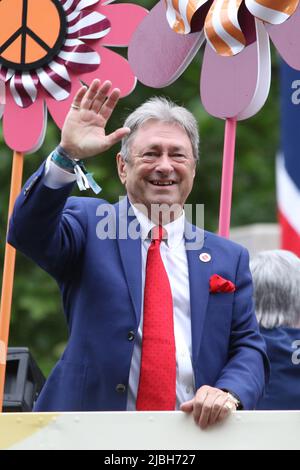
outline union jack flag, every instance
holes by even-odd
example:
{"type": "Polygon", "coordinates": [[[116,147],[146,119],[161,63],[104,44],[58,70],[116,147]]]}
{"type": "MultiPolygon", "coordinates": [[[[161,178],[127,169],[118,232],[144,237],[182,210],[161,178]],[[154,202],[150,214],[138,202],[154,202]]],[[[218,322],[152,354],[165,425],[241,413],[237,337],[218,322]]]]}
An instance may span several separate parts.
{"type": "Polygon", "coordinates": [[[277,159],[277,195],[279,218],[281,229],[281,248],[289,250],[300,256],[300,72],[293,69],[283,62],[281,68],[281,151],[277,159]]]}

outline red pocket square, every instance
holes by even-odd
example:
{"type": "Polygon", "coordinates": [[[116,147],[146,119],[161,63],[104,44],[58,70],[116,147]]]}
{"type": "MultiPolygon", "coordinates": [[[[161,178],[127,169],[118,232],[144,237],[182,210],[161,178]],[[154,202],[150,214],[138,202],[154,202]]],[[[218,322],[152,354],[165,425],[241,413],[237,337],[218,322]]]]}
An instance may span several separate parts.
{"type": "Polygon", "coordinates": [[[233,292],[237,289],[234,283],[216,274],[215,274],[210,277],[209,286],[210,284],[210,292],[213,293],[228,293],[233,292]]]}

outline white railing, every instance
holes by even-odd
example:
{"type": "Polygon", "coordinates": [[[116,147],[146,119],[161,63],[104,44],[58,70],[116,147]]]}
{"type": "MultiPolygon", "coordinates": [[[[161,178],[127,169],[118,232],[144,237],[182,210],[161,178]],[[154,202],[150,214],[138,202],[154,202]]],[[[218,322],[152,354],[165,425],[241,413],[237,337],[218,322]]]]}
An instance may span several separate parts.
{"type": "Polygon", "coordinates": [[[168,449],[172,450],[181,449],[193,450],[218,449],[300,449],[300,411],[274,411],[270,412],[236,412],[223,423],[212,427],[204,431],[195,425],[192,417],[181,412],[139,412],[51,413],[6,413],[0,414],[0,449],[102,449],[113,450],[136,449],[157,450],[168,449]]]}

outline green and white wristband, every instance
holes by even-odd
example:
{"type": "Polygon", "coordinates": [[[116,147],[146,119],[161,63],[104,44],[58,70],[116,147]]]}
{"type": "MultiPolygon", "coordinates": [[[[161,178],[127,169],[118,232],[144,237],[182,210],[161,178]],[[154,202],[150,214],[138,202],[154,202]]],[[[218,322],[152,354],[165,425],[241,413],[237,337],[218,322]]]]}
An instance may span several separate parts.
{"type": "Polygon", "coordinates": [[[76,175],[76,181],[78,186],[81,191],[91,188],[95,194],[99,194],[101,192],[101,188],[94,179],[92,174],[87,171],[84,165],[82,160],[78,159],[72,159],[64,149],[59,145],[58,145],[51,155],[51,159],[56,165],[65,170],[76,175]]]}

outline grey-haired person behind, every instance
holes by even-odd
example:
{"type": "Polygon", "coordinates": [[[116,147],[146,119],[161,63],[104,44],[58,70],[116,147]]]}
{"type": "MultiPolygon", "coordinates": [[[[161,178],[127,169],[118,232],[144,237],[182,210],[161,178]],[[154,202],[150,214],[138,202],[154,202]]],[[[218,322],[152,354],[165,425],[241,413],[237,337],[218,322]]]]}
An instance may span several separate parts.
{"type": "Polygon", "coordinates": [[[257,408],[268,410],[272,409],[291,410],[300,409],[300,259],[294,254],[285,250],[262,251],[251,260],[250,267],[253,277],[256,314],[261,330],[267,345],[267,351],[271,364],[271,376],[264,395],[259,402],[257,408]]]}

